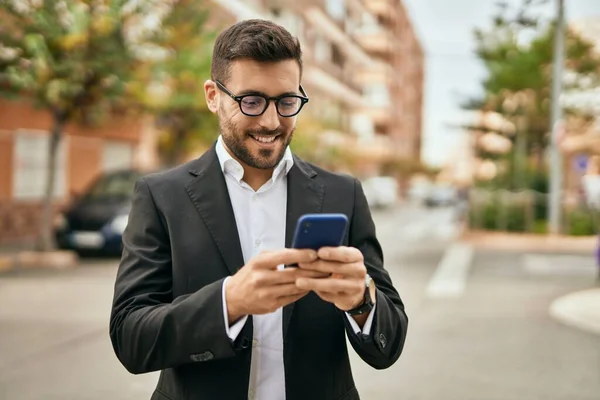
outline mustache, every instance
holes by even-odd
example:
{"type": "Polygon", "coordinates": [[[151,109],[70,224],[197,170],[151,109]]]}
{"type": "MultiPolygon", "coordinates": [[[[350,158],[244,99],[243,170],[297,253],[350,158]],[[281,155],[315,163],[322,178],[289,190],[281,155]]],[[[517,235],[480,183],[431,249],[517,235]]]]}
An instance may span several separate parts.
{"type": "Polygon", "coordinates": [[[247,130],[245,131],[246,135],[250,135],[269,136],[276,136],[281,135],[285,132],[284,131],[282,127],[280,127],[273,130],[261,129],[247,130]]]}

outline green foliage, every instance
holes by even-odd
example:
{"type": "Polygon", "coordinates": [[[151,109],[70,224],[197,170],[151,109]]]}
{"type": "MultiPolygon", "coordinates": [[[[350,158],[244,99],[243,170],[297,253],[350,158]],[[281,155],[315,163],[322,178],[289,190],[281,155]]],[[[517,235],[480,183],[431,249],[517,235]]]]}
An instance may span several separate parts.
{"type": "Polygon", "coordinates": [[[44,1],[0,0],[0,95],[8,98],[25,97],[52,115],[53,127],[48,127],[51,133],[47,169],[49,173],[47,178],[40,236],[38,243],[40,250],[50,250],[53,246],[51,226],[52,216],[52,200],[57,150],[66,123],[76,120],[87,123],[97,123],[101,117],[115,107],[123,109],[127,84],[138,61],[133,49],[144,44],[144,34],[131,35],[149,13],[154,12],[163,2],[155,0],[134,3],[127,0],[78,0],[44,1]]]}
{"type": "Polygon", "coordinates": [[[304,111],[299,115],[297,124],[298,128],[290,145],[290,147],[297,156],[305,160],[325,168],[337,169],[345,166],[347,161],[346,154],[343,149],[336,145],[328,144],[324,139],[324,137],[331,126],[328,122],[317,118],[307,111],[304,111]]]}
{"type": "Polygon", "coordinates": [[[566,230],[568,234],[575,236],[588,236],[597,234],[597,224],[595,216],[593,212],[589,210],[579,209],[575,209],[568,212],[566,216],[566,230]]]}
{"type": "Polygon", "coordinates": [[[424,174],[431,177],[435,176],[440,172],[439,169],[433,168],[423,164],[418,159],[402,158],[394,158],[383,161],[380,167],[380,174],[384,176],[391,176],[399,178],[404,177],[409,177],[415,174],[424,174]]]}
{"type": "MultiPolygon", "coordinates": [[[[547,200],[546,196],[536,196],[530,201],[517,201],[513,199],[509,201],[501,202],[497,194],[486,200],[470,204],[469,217],[470,228],[491,231],[524,232],[543,234],[548,233],[548,226],[546,212],[546,206],[547,200]]],[[[583,207],[565,210],[564,231],[566,235],[581,236],[597,235],[598,230],[597,223],[598,219],[597,212],[583,207]]]]}
{"type": "Polygon", "coordinates": [[[470,212],[470,223],[472,228],[494,231],[521,232],[526,232],[530,229],[527,218],[530,205],[525,203],[521,203],[501,204],[496,198],[477,207],[471,207],[470,212]]]}
{"type": "Polygon", "coordinates": [[[136,62],[125,35],[125,27],[145,12],[144,8],[126,9],[127,0],[99,1],[94,2],[78,0],[28,2],[11,0],[0,0],[0,48],[3,54],[0,58],[0,95],[11,97],[26,96],[33,100],[37,106],[51,111],[56,118],[65,121],[80,117],[86,122],[98,121],[98,116],[115,104],[123,94],[132,69],[136,62]]]}
{"type": "MultiPolygon", "coordinates": [[[[545,148],[547,139],[547,134],[550,130],[551,93],[553,54],[553,43],[555,31],[555,24],[542,19],[533,13],[538,2],[526,0],[520,8],[513,10],[505,4],[500,7],[489,28],[475,30],[476,54],[483,63],[487,71],[487,76],[482,83],[483,96],[465,100],[462,105],[464,109],[475,110],[496,111],[514,122],[517,116],[523,116],[526,128],[528,155],[535,148],[545,148]],[[512,99],[515,104],[511,105],[507,101],[512,99]]],[[[582,76],[590,77],[593,82],[599,82],[600,56],[593,50],[593,44],[587,41],[572,30],[568,29],[565,37],[566,68],[582,76]]]]}
{"type": "Polygon", "coordinates": [[[218,120],[207,107],[204,94],[204,83],[210,76],[212,48],[217,34],[206,28],[208,10],[203,0],[179,0],[163,20],[161,28],[152,38],[152,42],[166,51],[165,56],[153,62],[142,65],[137,71],[138,79],[134,88],[134,93],[145,109],[156,115],[157,126],[161,132],[159,148],[164,162],[170,165],[178,163],[190,151],[214,141],[218,134],[218,120]]]}

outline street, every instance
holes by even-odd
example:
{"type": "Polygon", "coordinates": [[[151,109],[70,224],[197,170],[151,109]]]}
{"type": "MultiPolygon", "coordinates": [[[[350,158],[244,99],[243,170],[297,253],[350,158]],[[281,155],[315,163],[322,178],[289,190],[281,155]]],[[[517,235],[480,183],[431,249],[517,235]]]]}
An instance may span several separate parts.
{"type": "MultiPolygon", "coordinates": [[[[482,251],[457,243],[451,211],[440,209],[426,210],[411,205],[397,209],[375,213],[378,234],[385,252],[386,266],[405,303],[410,323],[404,354],[392,368],[382,371],[372,370],[352,353],[354,377],[363,399],[422,399],[473,400],[493,399],[598,400],[600,391],[600,337],[562,325],[551,318],[547,310],[554,299],[570,292],[595,287],[593,257],[482,251]]],[[[108,319],[117,260],[85,260],[81,267],[70,271],[18,272],[0,277],[0,400],[102,399],[148,399],[156,382],[157,374],[131,376],[117,361],[108,338],[108,319]]]]}

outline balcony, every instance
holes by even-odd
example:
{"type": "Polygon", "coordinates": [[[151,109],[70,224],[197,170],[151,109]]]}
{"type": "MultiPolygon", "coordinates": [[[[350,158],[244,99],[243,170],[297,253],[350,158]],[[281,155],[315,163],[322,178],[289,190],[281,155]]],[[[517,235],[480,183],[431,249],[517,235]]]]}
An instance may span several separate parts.
{"type": "Polygon", "coordinates": [[[248,5],[244,2],[240,0],[212,0],[213,3],[229,13],[239,21],[247,19],[260,18],[266,18],[262,13],[256,11],[256,9],[248,5]]]}
{"type": "MultiPolygon", "coordinates": [[[[349,91],[353,92],[352,97],[359,96],[362,90],[362,85],[360,85],[357,79],[356,73],[348,67],[343,67],[330,60],[325,60],[321,57],[318,58],[314,48],[307,46],[303,48],[303,54],[305,69],[314,69],[319,70],[318,75],[328,75],[327,81],[333,80],[337,81],[335,86],[345,86],[349,91]]],[[[317,78],[318,79],[323,82],[323,79],[317,78]]],[[[312,77],[314,79],[314,72],[312,77]]]]}
{"type": "Polygon", "coordinates": [[[373,55],[385,58],[389,58],[394,52],[394,41],[392,36],[388,30],[376,25],[371,25],[369,26],[363,26],[355,32],[355,39],[365,51],[373,55]]]}
{"type": "Polygon", "coordinates": [[[340,27],[338,23],[334,21],[320,9],[317,7],[309,7],[304,14],[307,22],[326,37],[333,43],[337,44],[341,50],[345,53],[348,58],[356,62],[357,64],[369,66],[373,64],[372,58],[359,46],[357,46],[354,42],[340,27]]]}
{"type": "Polygon", "coordinates": [[[391,23],[395,22],[397,18],[397,11],[392,4],[391,0],[362,0],[364,7],[375,16],[380,18],[382,20],[391,23]]]}
{"type": "Polygon", "coordinates": [[[385,83],[390,86],[393,84],[395,75],[393,69],[390,65],[383,62],[375,62],[373,66],[369,67],[364,67],[354,72],[354,81],[362,85],[363,85],[375,82],[380,82],[385,83]]]}
{"type": "Polygon", "coordinates": [[[373,122],[375,126],[388,126],[392,122],[392,118],[391,113],[392,111],[390,107],[384,106],[378,106],[372,105],[374,106],[366,106],[361,112],[370,117],[373,122]]]}
{"type": "Polygon", "coordinates": [[[361,111],[364,114],[368,116],[376,127],[387,127],[392,121],[392,111],[391,106],[393,103],[389,87],[385,82],[369,82],[363,86],[363,101],[365,105],[361,111]]]}
{"type": "Polygon", "coordinates": [[[324,69],[317,66],[307,65],[304,74],[303,80],[307,85],[311,85],[317,87],[321,91],[341,101],[350,107],[361,107],[363,104],[363,99],[360,93],[355,90],[345,82],[333,76],[325,71],[324,69]]]}

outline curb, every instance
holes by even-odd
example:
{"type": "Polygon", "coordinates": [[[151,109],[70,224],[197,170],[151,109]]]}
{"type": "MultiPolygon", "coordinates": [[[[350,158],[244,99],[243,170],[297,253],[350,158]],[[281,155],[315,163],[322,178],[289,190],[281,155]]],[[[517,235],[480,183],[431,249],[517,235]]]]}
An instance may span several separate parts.
{"type": "Polygon", "coordinates": [[[552,252],[582,252],[592,254],[596,253],[599,241],[598,236],[587,236],[579,237],[556,235],[543,235],[511,233],[472,231],[466,230],[461,237],[461,240],[482,249],[512,251],[529,251],[552,252]]]}
{"type": "Polygon", "coordinates": [[[76,253],[71,251],[56,251],[46,252],[25,251],[21,252],[0,256],[0,273],[8,273],[21,270],[45,269],[60,270],[78,267],[79,259],[76,253]]]}
{"type": "Polygon", "coordinates": [[[600,335],[600,289],[592,289],[578,292],[561,297],[553,301],[549,309],[549,313],[552,317],[565,325],[593,334],[600,335]]]}
{"type": "Polygon", "coordinates": [[[2,273],[6,273],[11,271],[14,270],[15,264],[15,257],[11,256],[0,256],[0,274],[2,273]]]}

